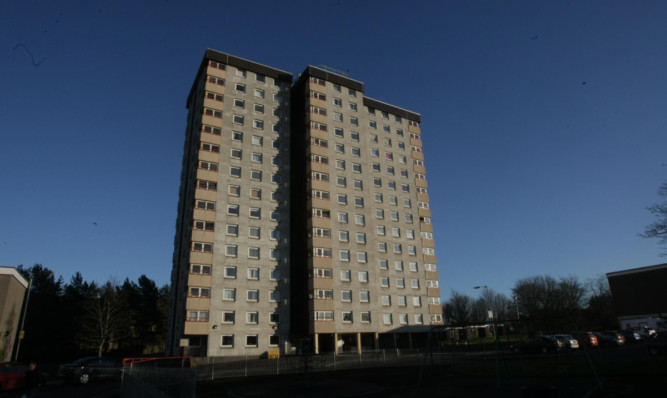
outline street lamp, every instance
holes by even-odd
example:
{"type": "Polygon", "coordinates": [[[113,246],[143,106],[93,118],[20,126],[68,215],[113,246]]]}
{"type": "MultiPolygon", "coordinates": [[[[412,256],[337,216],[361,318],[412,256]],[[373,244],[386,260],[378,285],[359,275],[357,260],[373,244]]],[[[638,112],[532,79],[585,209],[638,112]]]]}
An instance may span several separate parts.
{"type": "Polygon", "coordinates": [[[499,361],[499,343],[495,319],[493,315],[493,311],[491,305],[489,290],[487,285],[479,285],[472,288],[477,289],[483,288],[486,290],[486,294],[488,309],[488,315],[489,319],[492,323],[495,345],[496,370],[497,388],[500,388],[500,377],[499,370],[500,366],[499,361]]]}

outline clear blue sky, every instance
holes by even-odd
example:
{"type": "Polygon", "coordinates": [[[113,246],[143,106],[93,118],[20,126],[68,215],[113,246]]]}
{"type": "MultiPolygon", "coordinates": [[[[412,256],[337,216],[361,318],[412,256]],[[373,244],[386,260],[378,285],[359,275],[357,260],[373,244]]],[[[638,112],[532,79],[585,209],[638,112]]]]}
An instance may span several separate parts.
{"type": "Polygon", "coordinates": [[[185,101],[206,47],[216,49],[298,74],[309,64],[331,66],[366,84],[366,95],[420,113],[442,291],[446,299],[452,289],[475,296],[472,286],[482,284],[507,295],[517,279],[546,274],[557,277],[575,274],[583,281],[607,272],[665,262],[657,242],[636,236],[653,218],[644,207],[658,200],[656,191],[667,172],[667,39],[667,3],[663,1],[359,1],[339,0],[317,1],[178,2],[93,1],[0,1],[0,105],[1,113],[0,264],[7,266],[42,264],[68,280],[78,270],[86,280],[135,279],[143,273],[161,285],[169,282],[186,115],[185,101]]]}

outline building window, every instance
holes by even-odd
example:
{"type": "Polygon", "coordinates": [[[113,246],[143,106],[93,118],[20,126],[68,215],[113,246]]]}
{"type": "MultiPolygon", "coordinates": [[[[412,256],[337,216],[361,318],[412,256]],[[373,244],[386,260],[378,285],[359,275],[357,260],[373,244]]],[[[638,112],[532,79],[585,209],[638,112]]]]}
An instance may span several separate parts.
{"type": "Polygon", "coordinates": [[[348,223],[348,213],[343,212],[339,212],[338,215],[338,221],[342,223],[348,223]]]}
{"type": "Polygon", "coordinates": [[[257,347],[258,345],[258,336],[256,335],[247,335],[246,337],[246,341],[245,346],[248,347],[257,347]]]}
{"type": "Polygon", "coordinates": [[[213,251],[213,243],[193,242],[192,251],[195,252],[208,253],[212,253],[213,251]]]}
{"type": "Polygon", "coordinates": [[[340,250],[340,260],[343,261],[349,261],[350,259],[350,255],[349,250],[340,250]]]}
{"type": "Polygon", "coordinates": [[[399,260],[395,260],[395,270],[398,271],[402,271],[404,270],[403,261],[399,260]]]}
{"type": "Polygon", "coordinates": [[[363,215],[355,215],[355,224],[357,225],[364,226],[365,224],[365,216],[363,215]]]}
{"type": "Polygon", "coordinates": [[[202,210],[210,210],[215,211],[216,207],[216,206],[215,202],[201,200],[197,200],[196,204],[196,208],[202,210]]]}
{"type": "Polygon", "coordinates": [[[358,275],[359,282],[363,283],[367,283],[369,281],[368,276],[368,272],[366,271],[360,271],[359,270],[358,275]]]}
{"type": "Polygon", "coordinates": [[[345,205],[347,205],[347,195],[343,194],[338,194],[337,197],[337,203],[345,205]]]}
{"type": "Polygon", "coordinates": [[[386,325],[391,325],[392,323],[392,314],[385,314],[387,313],[383,314],[383,323],[386,325]]]}
{"type": "Polygon", "coordinates": [[[210,288],[198,287],[191,287],[189,290],[189,297],[202,298],[210,298],[210,288]]]}
{"type": "Polygon", "coordinates": [[[330,269],[325,269],[315,268],[314,271],[314,277],[317,278],[322,278],[329,279],[333,278],[333,271],[330,269]]]}
{"type": "Polygon", "coordinates": [[[259,268],[248,268],[247,273],[247,279],[250,280],[259,280],[260,271],[259,268]]]}
{"type": "Polygon", "coordinates": [[[255,259],[259,259],[260,257],[260,248],[258,247],[249,247],[248,250],[248,258],[255,259]]]}
{"type": "Polygon", "coordinates": [[[366,237],[365,233],[356,233],[356,242],[362,244],[366,244],[366,237]]]}
{"type": "Polygon", "coordinates": [[[261,209],[259,208],[250,208],[249,211],[249,217],[252,218],[261,218],[261,209]]]}
{"type": "Polygon", "coordinates": [[[230,236],[238,236],[238,225],[229,224],[228,226],[227,224],[226,234],[230,236]]]}
{"type": "Polygon", "coordinates": [[[235,177],[241,177],[241,167],[237,167],[233,166],[234,167],[230,167],[229,172],[230,176],[235,177]]]}
{"type": "Polygon", "coordinates": [[[254,88],[254,96],[258,98],[265,98],[265,93],[263,89],[254,88]]]}
{"type": "Polygon", "coordinates": [[[351,302],[352,300],[352,292],[349,290],[345,290],[341,291],[341,301],[346,302],[351,302]]]}
{"type": "Polygon", "coordinates": [[[254,290],[247,290],[247,301],[250,301],[255,302],[259,301],[259,290],[258,290],[252,289],[254,290]]]}
{"type": "Polygon", "coordinates": [[[269,292],[269,301],[272,302],[280,302],[280,292],[275,290],[269,292]]]}
{"type": "Polygon", "coordinates": [[[269,279],[273,281],[277,281],[281,280],[281,271],[276,269],[274,269],[270,271],[270,275],[269,279]]]}
{"type": "Polygon", "coordinates": [[[233,311],[223,311],[222,314],[222,323],[229,324],[234,324],[235,322],[235,312],[233,311]]]}
{"type": "Polygon", "coordinates": [[[351,311],[344,311],[341,313],[342,317],[342,322],[345,323],[352,323],[353,321],[353,312],[351,311]]]}
{"type": "Polygon", "coordinates": [[[259,313],[257,312],[246,312],[246,324],[258,324],[259,320],[259,313]]]}
{"type": "Polygon", "coordinates": [[[419,279],[411,279],[411,287],[414,289],[419,289],[420,285],[419,283],[419,279]]]}
{"type": "Polygon", "coordinates": [[[212,76],[209,76],[208,78],[208,82],[218,85],[224,86],[225,84],[225,80],[223,79],[212,76]]]}
{"type": "Polygon", "coordinates": [[[370,323],[371,321],[371,313],[369,312],[361,312],[360,314],[360,318],[362,323],[370,323]]]}
{"type": "Polygon", "coordinates": [[[406,296],[399,296],[401,295],[397,296],[397,302],[398,306],[407,306],[407,300],[406,296]]]}
{"type": "Polygon", "coordinates": [[[357,262],[362,263],[366,263],[367,261],[367,253],[365,252],[357,252],[357,262]]]}
{"type": "Polygon", "coordinates": [[[334,98],[333,101],[333,105],[337,107],[342,107],[342,100],[338,98],[334,98]]]}
{"type": "Polygon", "coordinates": [[[381,252],[386,252],[387,250],[387,246],[386,242],[378,242],[378,251],[381,252]]]}
{"type": "Polygon", "coordinates": [[[280,340],[279,335],[275,335],[275,334],[269,336],[269,346],[279,346],[280,342],[280,340]]]}
{"type": "Polygon", "coordinates": [[[351,271],[349,270],[341,270],[340,273],[340,277],[341,281],[345,281],[347,282],[351,281],[351,271]]]}
{"type": "Polygon", "coordinates": [[[349,231],[339,231],[339,241],[345,242],[349,242],[349,231]]]}
{"type": "Polygon", "coordinates": [[[246,87],[245,85],[240,83],[236,83],[235,88],[235,90],[241,93],[245,93],[246,91],[246,87]]]}
{"type": "Polygon", "coordinates": [[[208,116],[221,119],[222,117],[222,113],[221,111],[208,108],[205,108],[204,111],[205,115],[208,116]]]}
{"type": "Polygon", "coordinates": [[[381,297],[381,302],[383,306],[391,306],[391,299],[389,295],[384,295],[382,296],[381,297]]]}
{"type": "Polygon", "coordinates": [[[261,189],[253,188],[251,189],[250,190],[250,195],[249,195],[251,199],[261,199],[261,189]]]}
{"type": "Polygon", "coordinates": [[[223,291],[223,301],[235,301],[235,293],[236,293],[234,288],[224,288],[223,291]]]}
{"type": "Polygon", "coordinates": [[[405,282],[404,278],[396,278],[396,287],[402,289],[406,288],[405,287],[405,282]]]}
{"type": "Polygon", "coordinates": [[[211,266],[209,265],[204,265],[192,264],[191,267],[190,272],[191,274],[206,275],[211,275],[211,266]]]}
{"type": "Polygon", "coordinates": [[[381,277],[380,280],[380,286],[382,287],[386,287],[388,288],[390,286],[389,279],[388,277],[381,277]]]}
{"type": "Polygon", "coordinates": [[[225,248],[225,255],[229,257],[237,257],[238,252],[238,248],[237,245],[226,245],[225,248]]]}
{"type": "Polygon", "coordinates": [[[349,122],[350,120],[350,124],[355,126],[359,126],[358,118],[356,117],[350,117],[349,122]]]}
{"type": "Polygon", "coordinates": [[[361,173],[362,171],[362,169],[360,164],[352,163],[352,168],[353,172],[357,173],[361,173]]]}
{"type": "Polygon", "coordinates": [[[264,105],[260,104],[254,104],[254,110],[256,113],[260,113],[263,114],[264,112],[264,105]]]}
{"type": "Polygon", "coordinates": [[[263,137],[259,136],[252,136],[252,140],[251,141],[253,146],[263,146],[263,137]]]}
{"type": "Polygon", "coordinates": [[[194,228],[195,230],[214,231],[214,227],[215,223],[213,222],[197,221],[197,219],[194,223],[194,228]]]}
{"type": "Polygon", "coordinates": [[[334,297],[333,290],[323,289],[315,289],[314,292],[314,298],[320,300],[333,300],[334,297]]]}
{"type": "Polygon", "coordinates": [[[239,214],[239,205],[228,205],[227,212],[228,215],[238,216],[239,214]]]}
{"type": "Polygon", "coordinates": [[[279,313],[271,313],[269,317],[269,323],[274,324],[276,324],[280,322],[279,317],[279,313]]]}
{"type": "Polygon", "coordinates": [[[359,291],[359,301],[365,303],[366,303],[370,301],[370,295],[369,291],[368,291],[363,290],[359,291]]]}
{"type": "Polygon", "coordinates": [[[413,296],[413,306],[416,307],[421,307],[421,297],[417,296],[413,296]]]}
{"type": "Polygon", "coordinates": [[[232,131],[232,140],[235,141],[242,142],[243,140],[243,134],[242,132],[232,131]]]}
{"type": "Polygon", "coordinates": [[[188,321],[193,322],[208,322],[209,320],[209,312],[207,311],[188,311],[188,321]]]}
{"type": "Polygon", "coordinates": [[[261,181],[262,179],[262,172],[259,170],[251,170],[251,174],[250,178],[253,180],[257,181],[261,181]]]}
{"type": "Polygon", "coordinates": [[[265,81],[265,76],[260,74],[256,74],[256,78],[255,76],[256,81],[264,83],[265,81]]]}

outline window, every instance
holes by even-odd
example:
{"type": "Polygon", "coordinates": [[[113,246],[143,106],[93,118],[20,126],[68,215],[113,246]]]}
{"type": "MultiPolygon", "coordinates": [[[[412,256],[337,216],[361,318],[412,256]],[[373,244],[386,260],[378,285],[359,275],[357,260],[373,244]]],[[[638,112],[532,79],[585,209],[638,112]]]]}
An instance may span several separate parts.
{"type": "Polygon", "coordinates": [[[350,135],[351,140],[358,142],[360,141],[360,138],[359,133],[355,132],[351,132],[350,135]]]}
{"type": "Polygon", "coordinates": [[[369,312],[361,312],[360,314],[360,318],[362,323],[370,323],[371,321],[371,313],[369,312]]]}
{"type": "Polygon", "coordinates": [[[269,346],[279,346],[280,342],[280,338],[279,335],[275,335],[275,334],[269,336],[269,346]]]}
{"type": "Polygon", "coordinates": [[[269,317],[269,323],[274,324],[280,323],[279,322],[279,313],[271,313],[269,317]]]}
{"type": "Polygon", "coordinates": [[[256,302],[259,300],[259,290],[251,289],[253,290],[247,290],[247,301],[251,301],[256,302]]]}
{"type": "Polygon", "coordinates": [[[353,97],[356,97],[356,91],[350,88],[348,88],[348,94],[353,97]]]}
{"type": "Polygon", "coordinates": [[[378,251],[381,252],[386,252],[387,250],[387,246],[386,242],[378,242],[378,251]]]}
{"type": "Polygon", "coordinates": [[[391,306],[391,297],[388,295],[384,295],[382,296],[381,297],[381,302],[383,306],[391,306]]]}
{"type": "Polygon", "coordinates": [[[404,207],[410,208],[411,206],[411,200],[409,199],[403,199],[403,203],[404,207]]]}
{"type": "Polygon", "coordinates": [[[353,321],[353,312],[351,311],[344,311],[341,313],[342,317],[342,322],[345,323],[352,323],[353,321]]]}
{"type": "Polygon", "coordinates": [[[391,325],[392,323],[392,314],[383,314],[383,323],[386,325],[391,325]]]}
{"type": "Polygon", "coordinates": [[[392,227],[392,236],[395,237],[400,237],[400,228],[396,227],[392,227]]]}
{"type": "Polygon", "coordinates": [[[329,181],[329,175],[324,173],[314,172],[311,173],[311,178],[314,180],[325,181],[329,181]]]}
{"type": "Polygon", "coordinates": [[[377,226],[377,233],[378,235],[382,235],[384,236],[386,232],[385,226],[377,226]]]}
{"type": "Polygon", "coordinates": [[[222,323],[230,324],[234,324],[235,322],[235,312],[233,311],[223,311],[222,314],[222,323]]]}
{"type": "Polygon", "coordinates": [[[337,180],[337,185],[342,187],[346,187],[346,177],[337,177],[336,182],[337,180]]]}
{"type": "Polygon", "coordinates": [[[235,141],[242,142],[243,140],[243,134],[242,132],[232,131],[232,140],[235,141]]]}
{"type": "Polygon", "coordinates": [[[225,255],[229,257],[237,257],[238,252],[238,248],[237,245],[226,245],[225,248],[225,255]]]}
{"type": "Polygon", "coordinates": [[[402,271],[404,270],[403,261],[400,260],[396,260],[394,261],[395,265],[395,270],[398,271],[402,271]]]}
{"type": "Polygon", "coordinates": [[[345,242],[349,242],[349,231],[339,231],[339,241],[345,242]]]}
{"type": "Polygon", "coordinates": [[[259,313],[257,312],[246,312],[246,324],[257,324],[259,321],[259,313]]]}
{"type": "Polygon", "coordinates": [[[228,215],[238,216],[239,214],[239,205],[228,205],[227,212],[228,215]]]}
{"type": "Polygon", "coordinates": [[[234,279],[236,278],[237,270],[235,266],[225,266],[224,269],[224,278],[234,279]]]}
{"type": "Polygon", "coordinates": [[[199,180],[198,181],[198,188],[201,189],[209,190],[213,191],[217,190],[217,183],[213,181],[199,180]]]}
{"type": "Polygon", "coordinates": [[[265,93],[263,89],[254,88],[254,96],[258,98],[265,98],[265,93]]]}
{"type": "Polygon", "coordinates": [[[242,157],[242,150],[240,149],[232,148],[230,151],[230,158],[235,159],[241,159],[242,157]]]}
{"type": "Polygon", "coordinates": [[[373,177],[373,183],[374,187],[382,187],[382,182],[381,178],[379,178],[375,177],[374,179],[373,177]]]}
{"type": "Polygon", "coordinates": [[[255,76],[256,81],[264,83],[265,81],[265,76],[260,74],[256,74],[256,78],[255,76]]]}
{"type": "Polygon", "coordinates": [[[414,246],[409,245],[408,248],[408,254],[411,255],[416,255],[416,247],[414,246]]]}
{"type": "Polygon", "coordinates": [[[418,264],[415,262],[410,262],[409,264],[409,268],[411,272],[418,272],[418,264]]]}
{"type": "Polygon", "coordinates": [[[358,118],[356,117],[350,117],[350,119],[349,120],[351,125],[357,126],[359,125],[358,118]]]}
{"type": "Polygon", "coordinates": [[[201,200],[197,200],[196,207],[201,210],[210,210],[215,211],[216,205],[215,207],[215,202],[201,200]]]}
{"type": "Polygon", "coordinates": [[[271,201],[276,202],[281,202],[282,200],[282,193],[279,191],[275,191],[271,193],[271,201]]]}
{"type": "Polygon", "coordinates": [[[334,134],[336,137],[343,138],[344,136],[344,130],[341,128],[334,128],[334,134]]]}
{"type": "Polygon", "coordinates": [[[366,283],[369,281],[368,276],[368,272],[366,271],[360,271],[359,270],[358,275],[359,282],[366,283]]]}
{"type": "Polygon", "coordinates": [[[393,252],[396,254],[401,254],[402,252],[402,245],[400,244],[393,244],[393,252]]]}
{"type": "Polygon", "coordinates": [[[348,223],[348,213],[343,212],[339,212],[338,215],[338,221],[342,223],[348,223]]]}
{"type": "Polygon", "coordinates": [[[387,166],[387,172],[389,175],[393,175],[395,174],[395,170],[393,166],[387,166]]]}
{"type": "Polygon", "coordinates": [[[383,287],[388,287],[390,286],[389,279],[388,277],[381,277],[380,280],[380,286],[383,287]]]}
{"type": "Polygon", "coordinates": [[[418,296],[413,296],[413,306],[416,307],[421,307],[421,298],[418,296]]]}
{"type": "Polygon", "coordinates": [[[394,190],[396,189],[396,185],[395,181],[388,181],[387,185],[390,190],[394,190]]]}
{"type": "Polygon", "coordinates": [[[241,177],[241,167],[237,167],[233,166],[234,167],[230,167],[230,171],[229,172],[230,176],[235,177],[241,177]]]}
{"type": "Polygon", "coordinates": [[[248,268],[248,279],[254,281],[259,280],[259,268],[248,268]]]}
{"type": "Polygon", "coordinates": [[[380,259],[379,261],[378,259],[379,268],[382,270],[387,270],[388,268],[388,260],[384,259],[380,259]]]}
{"type": "Polygon", "coordinates": [[[250,195],[249,195],[251,199],[261,199],[261,189],[253,188],[251,189],[250,190],[250,195]]]}
{"type": "Polygon", "coordinates": [[[406,296],[397,296],[397,302],[398,306],[407,306],[407,300],[406,296]]]}
{"type": "Polygon", "coordinates": [[[241,93],[245,93],[246,91],[246,87],[245,85],[240,83],[236,83],[235,88],[235,90],[241,93]]]}
{"type": "Polygon", "coordinates": [[[354,197],[354,205],[357,207],[364,207],[364,202],[362,197],[354,197]]]}
{"type": "Polygon", "coordinates": [[[357,225],[361,225],[361,226],[365,225],[365,216],[363,215],[355,215],[355,224],[357,225]]]}
{"type": "Polygon", "coordinates": [[[341,92],[341,86],[338,84],[332,84],[332,86],[333,90],[337,92],[341,92]]]}
{"type": "Polygon", "coordinates": [[[211,143],[202,142],[201,145],[201,150],[215,153],[219,153],[220,151],[220,147],[217,145],[209,144],[211,143]]]}
{"type": "Polygon", "coordinates": [[[408,315],[406,314],[399,314],[399,324],[400,324],[404,325],[408,323],[408,315]]]}
{"type": "Polygon", "coordinates": [[[209,318],[209,312],[207,311],[188,311],[188,321],[193,322],[208,322],[209,318]]]}
{"type": "Polygon", "coordinates": [[[390,133],[390,126],[386,125],[381,126],[383,127],[383,131],[389,133],[390,133]]]}
{"type": "Polygon", "coordinates": [[[323,278],[328,279],[333,278],[333,271],[330,269],[323,269],[315,268],[314,271],[314,277],[317,278],[323,278]]]}
{"type": "Polygon", "coordinates": [[[332,300],[334,297],[333,290],[318,289],[314,289],[314,297],[315,299],[326,300],[332,300]]]}
{"type": "Polygon", "coordinates": [[[246,338],[246,344],[245,342],[246,347],[257,347],[258,345],[258,336],[256,335],[247,335],[246,338]]]}
{"type": "Polygon", "coordinates": [[[398,212],[390,212],[390,219],[393,221],[399,221],[399,219],[398,212]]]}
{"type": "Polygon", "coordinates": [[[423,315],[421,314],[415,314],[414,317],[414,323],[417,324],[423,324],[423,315]]]}
{"type": "Polygon", "coordinates": [[[359,291],[359,298],[360,302],[369,302],[370,300],[370,296],[369,291],[361,290],[363,291],[359,291]]]}
{"type": "Polygon", "coordinates": [[[370,155],[373,157],[378,157],[379,155],[379,150],[374,148],[373,147],[370,151],[370,155]]]}
{"type": "Polygon", "coordinates": [[[223,79],[212,76],[209,76],[208,78],[208,82],[215,83],[213,84],[224,86],[225,84],[225,80],[223,79]]]}
{"type": "Polygon", "coordinates": [[[254,111],[257,113],[264,113],[264,105],[260,104],[254,104],[254,111]]]}
{"type": "Polygon", "coordinates": [[[270,240],[280,240],[280,230],[275,229],[270,231],[270,240]]]}
{"type": "Polygon", "coordinates": [[[263,137],[259,136],[253,136],[252,139],[252,145],[258,146],[262,146],[263,144],[263,137]]]}
{"type": "Polygon", "coordinates": [[[377,129],[377,123],[374,121],[369,121],[369,127],[375,129],[377,129]]]}
{"type": "Polygon", "coordinates": [[[381,168],[380,170],[380,164],[376,163],[372,163],[371,167],[372,171],[379,172],[380,172],[381,168]]]}
{"type": "Polygon", "coordinates": [[[213,171],[217,172],[219,167],[218,163],[207,162],[205,161],[200,161],[199,166],[200,169],[206,170],[213,171]]]}
{"type": "Polygon", "coordinates": [[[192,250],[193,252],[212,253],[213,251],[213,244],[211,243],[195,242],[193,242],[192,250]]]}
{"type": "Polygon", "coordinates": [[[233,106],[239,108],[244,109],[245,105],[245,100],[241,99],[234,99],[234,101],[233,106]]]}
{"type": "Polygon", "coordinates": [[[214,231],[214,227],[215,223],[214,222],[196,221],[194,223],[194,229],[199,230],[210,231],[214,231]]]}
{"type": "Polygon", "coordinates": [[[276,290],[274,290],[269,292],[269,301],[272,302],[280,302],[280,292],[276,290]]]}
{"type": "Polygon", "coordinates": [[[349,270],[341,270],[340,273],[340,277],[341,281],[345,281],[347,282],[351,281],[351,271],[349,270]]]}
{"type": "Polygon", "coordinates": [[[261,218],[261,209],[259,208],[250,208],[249,211],[249,217],[252,218],[261,218]]]}
{"type": "Polygon", "coordinates": [[[407,160],[406,156],[400,155],[399,156],[399,163],[404,164],[408,163],[407,162],[407,160]]]}
{"type": "Polygon", "coordinates": [[[330,210],[319,209],[317,208],[313,208],[311,213],[313,217],[324,218],[330,218],[330,210]]]}
{"type": "Polygon", "coordinates": [[[343,261],[349,261],[350,259],[350,254],[349,250],[340,250],[340,260],[343,261]]]}
{"type": "Polygon", "coordinates": [[[334,312],[332,311],[316,311],[312,314],[314,322],[315,321],[333,321],[334,319],[334,312]]]}
{"type": "Polygon", "coordinates": [[[414,289],[419,289],[419,279],[411,279],[411,287],[414,289]]]}
{"type": "Polygon", "coordinates": [[[365,252],[357,252],[357,262],[360,263],[366,263],[367,261],[367,253],[365,252]]]}
{"type": "Polygon", "coordinates": [[[262,179],[262,172],[258,170],[251,170],[251,173],[250,178],[253,180],[257,181],[261,181],[262,179]]]}
{"type": "Polygon", "coordinates": [[[357,173],[361,173],[362,171],[362,169],[360,164],[352,163],[352,168],[353,172],[357,173]]]}
{"type": "Polygon", "coordinates": [[[363,182],[360,180],[353,180],[353,188],[359,190],[363,190],[363,182]]]}
{"type": "Polygon", "coordinates": [[[338,153],[345,153],[345,149],[344,144],[336,143],[335,146],[335,151],[338,153]]]}
{"type": "Polygon", "coordinates": [[[362,244],[366,244],[366,237],[365,233],[356,233],[356,242],[362,244]]]}
{"type": "Polygon", "coordinates": [[[277,281],[281,280],[281,271],[276,269],[274,269],[270,271],[270,275],[269,279],[273,281],[277,281]]]}
{"type": "Polygon", "coordinates": [[[249,231],[248,237],[255,239],[259,239],[261,234],[261,229],[258,227],[249,227],[248,231],[249,231]]]}
{"type": "Polygon", "coordinates": [[[413,222],[413,218],[412,214],[408,213],[406,213],[404,219],[405,217],[405,222],[407,223],[411,223],[413,222]]]}
{"type": "Polygon", "coordinates": [[[335,121],[339,121],[342,122],[343,120],[343,115],[341,113],[335,112],[333,114],[333,118],[335,121]]]}
{"type": "Polygon", "coordinates": [[[312,231],[313,236],[328,238],[332,237],[331,236],[331,230],[329,229],[317,228],[313,228],[312,231]]]}
{"type": "Polygon", "coordinates": [[[198,287],[191,287],[189,291],[189,297],[204,298],[210,298],[210,288],[198,287]]]}
{"type": "Polygon", "coordinates": [[[235,72],[236,76],[242,77],[245,78],[246,76],[246,71],[241,69],[239,69],[237,68],[235,72]]]}
{"type": "Polygon", "coordinates": [[[211,275],[211,266],[209,265],[202,265],[194,264],[192,265],[191,266],[190,273],[192,274],[207,275],[211,275]]]}
{"type": "Polygon", "coordinates": [[[326,95],[314,91],[310,91],[309,93],[310,97],[314,98],[319,100],[326,101],[326,95]]]}
{"type": "Polygon", "coordinates": [[[342,107],[342,100],[338,98],[334,98],[333,101],[333,105],[337,107],[342,107]]]}
{"type": "Polygon", "coordinates": [[[337,203],[345,205],[347,205],[347,195],[343,194],[338,194],[337,197],[337,203]]]}
{"type": "Polygon", "coordinates": [[[405,282],[404,278],[396,278],[396,287],[401,289],[405,288],[405,282]]]}
{"type": "Polygon", "coordinates": [[[231,288],[224,288],[223,291],[223,300],[226,301],[235,301],[235,290],[237,289],[231,288]]]}
{"type": "Polygon", "coordinates": [[[222,113],[221,111],[208,108],[205,108],[204,111],[205,115],[208,116],[216,118],[222,118],[222,113]]]}
{"type": "Polygon", "coordinates": [[[270,219],[273,221],[280,221],[281,213],[278,211],[271,211],[270,215],[270,219]]]}
{"type": "Polygon", "coordinates": [[[352,292],[349,290],[345,290],[341,291],[341,301],[346,302],[351,302],[352,300],[352,292]]]}
{"type": "Polygon", "coordinates": [[[260,248],[256,247],[249,247],[248,250],[248,258],[258,259],[260,256],[260,248]]]}
{"type": "Polygon", "coordinates": [[[424,255],[435,255],[434,249],[432,248],[423,248],[422,250],[424,255]]]}
{"type": "Polygon", "coordinates": [[[316,257],[320,257],[331,258],[332,256],[332,250],[329,248],[319,248],[315,247],[314,249],[313,247],[313,255],[316,257]]]}
{"type": "Polygon", "coordinates": [[[253,119],[253,127],[260,130],[263,130],[264,124],[265,123],[261,120],[259,120],[255,119],[254,121],[253,119]]]}
{"type": "Polygon", "coordinates": [[[336,162],[336,168],[344,170],[345,168],[345,161],[343,160],[337,159],[336,162]]]}
{"type": "Polygon", "coordinates": [[[349,105],[349,109],[356,112],[358,110],[357,105],[356,103],[351,103],[350,101],[349,105]]]}

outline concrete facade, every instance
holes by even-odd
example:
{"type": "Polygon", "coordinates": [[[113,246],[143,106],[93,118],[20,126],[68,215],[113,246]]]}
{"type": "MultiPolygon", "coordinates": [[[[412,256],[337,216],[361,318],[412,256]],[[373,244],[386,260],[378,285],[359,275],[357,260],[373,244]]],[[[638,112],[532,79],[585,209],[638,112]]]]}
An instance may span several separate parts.
{"type": "Polygon", "coordinates": [[[0,267],[0,361],[10,361],[18,333],[20,317],[24,299],[28,283],[14,268],[6,267],[0,267]]]}
{"type": "Polygon", "coordinates": [[[410,346],[433,325],[442,323],[439,287],[422,145],[419,114],[363,96],[364,84],[337,73],[310,66],[292,83],[292,74],[209,49],[205,56],[187,102],[188,113],[172,278],[172,305],[169,322],[168,353],[208,356],[237,355],[260,355],[268,351],[292,352],[292,345],[315,351],[374,349],[387,344],[410,346]]]}

